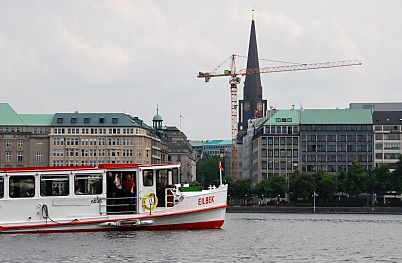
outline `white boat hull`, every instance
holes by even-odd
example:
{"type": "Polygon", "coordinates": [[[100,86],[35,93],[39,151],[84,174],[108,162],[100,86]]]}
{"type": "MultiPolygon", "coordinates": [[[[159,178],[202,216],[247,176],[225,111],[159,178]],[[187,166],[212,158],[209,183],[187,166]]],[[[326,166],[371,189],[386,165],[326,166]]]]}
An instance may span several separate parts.
{"type": "Polygon", "coordinates": [[[190,211],[181,213],[166,215],[146,215],[126,217],[120,216],[122,217],[113,216],[112,218],[83,220],[70,222],[59,222],[55,223],[50,221],[44,224],[27,224],[4,226],[0,226],[0,234],[11,233],[33,233],[56,232],[74,232],[97,231],[105,231],[150,230],[163,230],[186,229],[220,229],[224,223],[226,208],[226,206],[218,206],[196,211],[190,211]]]}

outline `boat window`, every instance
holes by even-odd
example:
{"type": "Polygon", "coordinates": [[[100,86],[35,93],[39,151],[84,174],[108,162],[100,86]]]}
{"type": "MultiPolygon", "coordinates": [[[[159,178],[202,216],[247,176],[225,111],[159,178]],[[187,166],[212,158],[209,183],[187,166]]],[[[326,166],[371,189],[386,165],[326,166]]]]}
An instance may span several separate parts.
{"type": "Polygon", "coordinates": [[[3,177],[0,177],[0,198],[3,198],[4,194],[4,181],[3,177]]]}
{"type": "Polygon", "coordinates": [[[34,176],[11,176],[9,179],[9,194],[10,198],[29,198],[34,197],[35,193],[35,180],[34,176]]]}
{"type": "Polygon", "coordinates": [[[74,185],[75,187],[74,191],[76,195],[97,195],[102,194],[103,189],[102,174],[76,174],[75,176],[74,185]]]}
{"type": "Polygon", "coordinates": [[[41,196],[65,196],[69,195],[69,179],[68,175],[42,175],[40,178],[40,190],[41,196]]]}
{"type": "Polygon", "coordinates": [[[146,186],[153,186],[154,182],[153,184],[153,170],[144,170],[143,173],[143,185],[146,186]]]}
{"type": "Polygon", "coordinates": [[[172,177],[173,181],[173,184],[177,184],[180,183],[179,177],[178,168],[174,168],[173,170],[172,168],[173,174],[173,179],[172,177]]]}

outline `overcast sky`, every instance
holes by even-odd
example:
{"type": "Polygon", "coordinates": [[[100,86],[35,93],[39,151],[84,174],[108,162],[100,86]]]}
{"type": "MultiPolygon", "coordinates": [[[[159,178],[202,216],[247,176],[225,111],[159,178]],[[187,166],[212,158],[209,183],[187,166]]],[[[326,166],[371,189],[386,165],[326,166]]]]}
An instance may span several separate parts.
{"type": "MultiPolygon", "coordinates": [[[[329,1],[233,1],[204,0],[200,1],[131,1],[127,0],[71,1],[11,1],[2,0],[0,6],[0,102],[7,102],[19,113],[92,112],[123,112],[138,116],[150,125],[158,103],[165,124],[179,126],[179,115],[183,115],[182,128],[189,139],[230,139],[230,92],[227,78],[214,78],[207,84],[203,80],[196,78],[198,71],[211,71],[233,54],[247,55],[251,18],[251,9],[255,9],[257,39],[260,58],[305,63],[357,59],[363,61],[363,66],[314,71],[262,74],[263,96],[274,106],[280,109],[302,104],[304,108],[325,108],[348,107],[349,102],[377,101],[402,101],[402,1],[351,1],[347,0],[329,1]]],[[[245,59],[238,59],[238,68],[245,68],[245,59]]],[[[279,64],[261,61],[260,66],[274,66],[279,64]]],[[[242,98],[243,83],[238,97],[242,98]]]]}

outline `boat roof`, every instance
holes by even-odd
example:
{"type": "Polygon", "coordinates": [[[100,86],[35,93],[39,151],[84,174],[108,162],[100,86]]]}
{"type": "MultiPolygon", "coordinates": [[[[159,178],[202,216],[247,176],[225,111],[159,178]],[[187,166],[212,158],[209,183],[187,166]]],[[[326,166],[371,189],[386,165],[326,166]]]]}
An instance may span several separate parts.
{"type": "Polygon", "coordinates": [[[4,168],[0,168],[0,173],[7,173],[30,172],[41,172],[64,171],[74,171],[95,170],[103,169],[107,170],[130,169],[140,168],[153,167],[175,166],[178,167],[181,165],[177,164],[152,164],[148,165],[138,164],[101,164],[97,167],[93,166],[57,166],[35,167],[24,167],[4,168]]]}

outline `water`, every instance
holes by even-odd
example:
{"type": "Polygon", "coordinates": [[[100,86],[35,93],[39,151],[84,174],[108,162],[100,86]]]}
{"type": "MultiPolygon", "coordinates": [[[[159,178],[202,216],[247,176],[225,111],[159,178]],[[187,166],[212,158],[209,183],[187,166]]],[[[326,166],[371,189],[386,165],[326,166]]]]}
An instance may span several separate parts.
{"type": "Polygon", "coordinates": [[[0,235],[0,261],[5,262],[198,262],[360,262],[402,262],[402,216],[394,215],[324,215],[302,214],[228,214],[223,230],[203,230],[159,231],[75,233],[40,234],[30,235],[0,235]]]}

